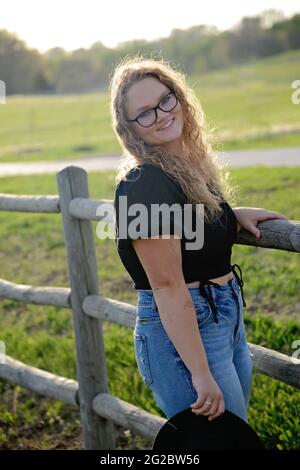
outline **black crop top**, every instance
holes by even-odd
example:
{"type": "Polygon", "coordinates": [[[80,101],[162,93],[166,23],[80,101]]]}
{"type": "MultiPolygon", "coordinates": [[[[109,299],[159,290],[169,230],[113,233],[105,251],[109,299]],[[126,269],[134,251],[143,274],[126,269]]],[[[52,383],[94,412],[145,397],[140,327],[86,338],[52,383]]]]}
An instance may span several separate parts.
{"type": "MultiPolygon", "coordinates": [[[[126,175],[127,181],[121,180],[115,189],[114,205],[115,213],[115,241],[121,261],[133,281],[133,288],[138,289],[151,289],[146,273],[132,245],[132,240],[157,235],[177,233],[174,215],[170,210],[169,225],[160,221],[151,226],[151,205],[167,203],[169,207],[176,202],[182,209],[187,202],[187,198],[179,183],[160,168],[147,162],[132,169],[126,175]],[[130,212],[131,204],[140,203],[145,205],[147,210],[148,226],[144,224],[137,224],[137,219],[141,213],[137,211],[130,212]],[[137,229],[137,236],[133,235],[128,228],[135,219],[133,224],[137,229]],[[128,198],[123,198],[121,203],[120,195],[128,198]],[[123,204],[126,199],[127,206],[123,204]]],[[[237,220],[234,212],[229,204],[225,200],[221,203],[224,213],[210,224],[206,222],[202,223],[204,242],[200,249],[187,248],[186,242],[191,244],[194,240],[189,234],[187,240],[184,226],[181,237],[182,270],[186,284],[198,280],[203,281],[225,275],[231,271],[231,249],[237,234],[237,220]]],[[[194,231],[196,227],[196,212],[192,209],[192,225],[194,231]]]]}

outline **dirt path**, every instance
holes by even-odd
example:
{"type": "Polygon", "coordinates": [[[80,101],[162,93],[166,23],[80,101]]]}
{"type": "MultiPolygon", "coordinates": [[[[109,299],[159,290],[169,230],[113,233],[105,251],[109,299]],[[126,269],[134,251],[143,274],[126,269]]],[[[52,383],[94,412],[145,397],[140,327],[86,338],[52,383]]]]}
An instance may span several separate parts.
{"type": "MultiPolygon", "coordinates": [[[[56,173],[66,166],[74,165],[84,168],[87,172],[116,169],[120,158],[118,154],[107,156],[84,157],[76,159],[49,162],[49,161],[28,162],[20,163],[4,163],[0,164],[0,176],[19,175],[47,173],[56,173]]],[[[300,166],[300,147],[260,150],[251,150],[228,152],[216,155],[221,163],[228,162],[230,167],[241,167],[258,165],[275,166],[300,166]]]]}

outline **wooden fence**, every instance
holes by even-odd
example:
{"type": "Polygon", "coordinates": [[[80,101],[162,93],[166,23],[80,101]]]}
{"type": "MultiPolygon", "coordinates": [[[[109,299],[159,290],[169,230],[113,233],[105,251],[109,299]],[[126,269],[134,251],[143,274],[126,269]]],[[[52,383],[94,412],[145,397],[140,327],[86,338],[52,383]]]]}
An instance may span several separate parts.
{"type": "MultiPolygon", "coordinates": [[[[132,305],[102,296],[100,292],[91,220],[101,220],[102,216],[96,211],[103,204],[110,203],[113,214],[113,205],[111,200],[91,200],[89,196],[87,173],[81,167],[69,166],[57,173],[58,196],[20,196],[9,194],[0,194],[0,210],[39,213],[61,213],[63,222],[68,261],[70,288],[48,287],[38,287],[17,284],[0,279],[0,297],[36,304],[68,308],[72,310],[75,333],[77,371],[78,381],[59,376],[23,363],[9,356],[5,356],[5,363],[0,364],[0,378],[19,385],[44,396],[79,406],[83,432],[84,448],[95,450],[115,450],[117,431],[124,428],[145,437],[151,446],[159,430],[167,420],[141,409],[108,393],[108,378],[102,330],[102,321],[109,321],[133,329],[135,325],[136,307],[132,305]]],[[[238,233],[235,243],[300,253],[300,222],[296,220],[280,220],[264,221],[258,224],[262,236],[259,240],[243,229],[238,233]]],[[[300,360],[248,342],[252,354],[253,366],[255,371],[286,383],[300,389],[300,360]]]]}

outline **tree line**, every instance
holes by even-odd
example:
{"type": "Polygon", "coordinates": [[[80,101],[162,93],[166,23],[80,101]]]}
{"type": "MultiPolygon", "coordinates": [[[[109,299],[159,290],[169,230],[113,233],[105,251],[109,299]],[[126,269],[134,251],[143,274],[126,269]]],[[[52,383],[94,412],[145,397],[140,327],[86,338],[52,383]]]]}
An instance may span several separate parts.
{"type": "Polygon", "coordinates": [[[168,37],[149,41],[140,39],[120,43],[114,48],[108,48],[99,41],[95,42],[90,48],[80,48],[69,52],[60,47],[52,48],[43,53],[27,47],[26,43],[15,34],[4,29],[0,31],[0,79],[5,82],[7,95],[14,94],[32,94],[51,93],[56,94],[79,93],[106,90],[113,67],[125,56],[139,53],[151,57],[159,55],[176,64],[188,74],[197,74],[227,67],[231,65],[247,63],[252,60],[300,48],[300,14],[296,14],[290,18],[285,18],[283,12],[276,10],[267,10],[256,16],[243,18],[230,30],[220,31],[214,26],[198,25],[185,29],[173,29],[168,37]]]}

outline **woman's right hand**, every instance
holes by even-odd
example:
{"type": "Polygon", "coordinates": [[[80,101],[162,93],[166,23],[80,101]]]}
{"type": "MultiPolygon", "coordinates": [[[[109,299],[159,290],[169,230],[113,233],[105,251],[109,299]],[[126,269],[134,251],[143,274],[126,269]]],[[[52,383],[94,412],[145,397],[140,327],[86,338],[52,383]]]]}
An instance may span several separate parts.
{"type": "Polygon", "coordinates": [[[208,371],[203,373],[195,375],[192,375],[192,381],[195,388],[197,392],[198,396],[197,401],[190,405],[192,412],[198,415],[203,415],[208,416],[208,420],[211,421],[219,416],[224,413],[225,409],[225,405],[222,393],[218,385],[214,379],[210,371],[208,371]],[[205,401],[211,402],[213,404],[205,403],[205,401]]]}

